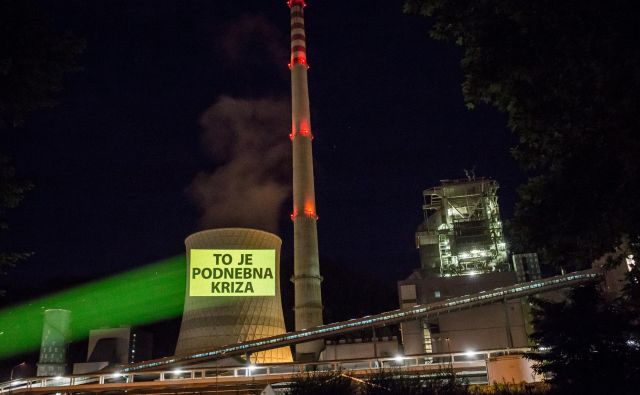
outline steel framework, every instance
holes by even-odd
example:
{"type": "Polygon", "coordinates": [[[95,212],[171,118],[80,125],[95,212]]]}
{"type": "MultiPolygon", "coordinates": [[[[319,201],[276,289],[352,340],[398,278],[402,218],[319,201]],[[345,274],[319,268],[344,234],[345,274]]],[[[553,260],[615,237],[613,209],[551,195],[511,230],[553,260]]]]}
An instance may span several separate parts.
{"type": "Polygon", "coordinates": [[[497,270],[508,270],[506,243],[504,239],[497,198],[498,183],[492,179],[478,178],[461,180],[443,180],[441,185],[423,191],[424,204],[423,208],[425,220],[416,233],[416,245],[420,250],[422,267],[435,274],[446,276],[485,273],[497,270]]]}

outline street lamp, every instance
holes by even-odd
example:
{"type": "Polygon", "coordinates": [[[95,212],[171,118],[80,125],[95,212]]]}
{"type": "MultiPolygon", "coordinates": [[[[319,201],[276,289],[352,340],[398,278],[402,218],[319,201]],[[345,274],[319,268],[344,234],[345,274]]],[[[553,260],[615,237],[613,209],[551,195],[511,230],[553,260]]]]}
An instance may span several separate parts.
{"type": "Polygon", "coordinates": [[[14,366],[11,370],[10,375],[10,381],[14,380],[13,379],[14,370],[19,367],[23,365],[27,365],[26,361],[23,361],[23,362],[19,364],[14,366]]]}

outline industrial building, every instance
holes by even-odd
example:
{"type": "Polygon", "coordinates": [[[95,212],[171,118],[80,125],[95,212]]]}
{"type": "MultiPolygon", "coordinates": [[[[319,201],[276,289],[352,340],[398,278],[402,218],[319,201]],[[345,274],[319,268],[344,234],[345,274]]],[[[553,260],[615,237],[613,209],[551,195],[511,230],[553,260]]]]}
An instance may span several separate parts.
{"type": "Polygon", "coordinates": [[[329,340],[325,341],[325,348],[322,352],[319,359],[321,361],[352,360],[370,358],[394,358],[401,354],[400,345],[397,336],[381,336],[374,339],[368,339],[360,337],[349,339],[342,338],[337,340],[329,340]]]}
{"type": "MultiPolygon", "coordinates": [[[[506,243],[504,239],[497,198],[498,182],[484,178],[470,178],[461,180],[442,180],[441,185],[424,190],[424,220],[416,230],[416,246],[419,251],[421,267],[404,280],[398,282],[399,306],[403,308],[511,285],[540,278],[540,271],[536,254],[513,255],[513,267],[508,264],[506,243]]],[[[526,299],[517,299],[497,304],[487,305],[464,311],[454,312],[401,324],[402,340],[405,354],[465,352],[488,349],[527,347],[529,330],[527,323],[528,305],[526,299]]]]}
{"type": "MultiPolygon", "coordinates": [[[[401,309],[323,326],[318,248],[309,105],[303,0],[289,0],[291,23],[292,128],[293,170],[294,275],[291,279],[295,287],[295,331],[287,333],[284,323],[280,287],[280,250],[282,242],[278,236],[260,230],[239,228],[211,229],[191,234],[185,241],[187,256],[186,289],[181,327],[174,357],[151,361],[151,339],[128,328],[103,329],[91,331],[86,363],[74,364],[74,373],[79,374],[100,370],[111,364],[131,365],[111,378],[128,380],[132,371],[173,366],[177,363],[196,363],[200,371],[188,372],[190,379],[207,380],[206,368],[224,358],[244,356],[242,363],[277,364],[293,361],[289,345],[296,345],[296,360],[319,359],[323,361],[396,358],[403,364],[403,355],[423,356],[420,365],[434,364],[435,358],[427,354],[449,354],[452,368],[455,354],[491,350],[523,349],[529,345],[528,302],[521,295],[537,292],[544,287],[558,287],[552,284],[513,285],[541,279],[537,254],[514,254],[510,265],[500,217],[497,194],[498,183],[490,179],[472,177],[462,180],[443,180],[440,185],[423,191],[424,218],[415,235],[421,266],[398,284],[399,305],[401,309]],[[193,251],[274,250],[274,294],[250,296],[208,296],[191,293],[195,274],[191,269],[193,251]],[[324,340],[322,336],[371,327],[371,340],[363,338],[324,340]],[[399,323],[401,327],[402,346],[396,336],[378,336],[375,329],[399,323]],[[518,292],[519,298],[507,297],[518,292]]],[[[46,310],[38,376],[64,374],[70,312],[63,310],[46,310]]],[[[556,279],[552,281],[592,281],[596,273],[581,273],[572,278],[556,279]]],[[[184,373],[178,369],[159,373],[159,380],[181,378],[184,373]]],[[[516,363],[504,360],[498,361],[528,371],[521,358],[510,356],[516,363]]],[[[234,378],[241,368],[248,378],[256,367],[251,365],[235,369],[234,378]]],[[[98,385],[105,385],[105,377],[100,377],[98,385]]]]}
{"type": "MultiPolygon", "coordinates": [[[[490,349],[520,348],[529,346],[526,319],[528,312],[528,306],[524,300],[516,299],[501,303],[486,305],[463,311],[451,312],[401,324],[402,340],[406,356],[428,353],[466,352],[490,349]]],[[[457,296],[471,294],[516,284],[516,273],[511,271],[462,276],[438,277],[426,275],[422,269],[418,269],[405,280],[398,282],[398,289],[400,300],[400,306],[404,308],[419,304],[435,302],[457,296]]]]}
{"type": "Polygon", "coordinates": [[[152,358],[153,340],[152,334],[127,326],[115,328],[106,328],[91,330],[89,334],[86,362],[76,363],[73,364],[73,374],[81,374],[99,371],[109,366],[119,365],[139,362],[152,358]]]}
{"type": "MultiPolygon", "coordinates": [[[[295,329],[302,329],[323,324],[318,244],[316,204],[315,200],[310,111],[307,76],[306,37],[304,25],[304,0],[289,0],[291,33],[289,67],[291,71],[292,122],[289,137],[292,143],[293,191],[293,208],[291,216],[294,228],[294,273],[291,279],[295,289],[295,329]]],[[[186,239],[187,259],[191,260],[190,251],[197,249],[272,249],[276,251],[276,290],[274,296],[230,297],[212,297],[194,296],[186,293],[183,317],[175,355],[183,356],[229,344],[282,334],[286,332],[283,315],[280,291],[280,272],[279,268],[281,239],[274,234],[252,229],[212,229],[193,234],[186,239]]],[[[292,356],[289,346],[250,354],[251,363],[291,362],[292,356]]],[[[296,360],[316,360],[324,347],[322,339],[296,345],[296,360]]],[[[187,274],[187,290],[192,279],[187,274]]]]}
{"type": "Polygon", "coordinates": [[[504,238],[497,200],[498,183],[492,179],[474,178],[459,180],[442,180],[440,185],[423,191],[424,205],[423,203],[424,220],[416,232],[416,246],[419,251],[421,266],[429,275],[450,276],[485,273],[508,270],[507,249],[504,238]]]}

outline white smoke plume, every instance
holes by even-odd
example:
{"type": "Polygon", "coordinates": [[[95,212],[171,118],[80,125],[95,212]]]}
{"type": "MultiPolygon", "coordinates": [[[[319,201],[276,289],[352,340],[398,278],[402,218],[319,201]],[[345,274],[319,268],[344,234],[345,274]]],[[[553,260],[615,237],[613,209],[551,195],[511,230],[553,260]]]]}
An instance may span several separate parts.
{"type": "Polygon", "coordinates": [[[210,172],[200,172],[193,181],[189,189],[190,194],[202,210],[201,226],[205,228],[214,227],[251,227],[273,232],[277,231],[282,204],[291,193],[290,178],[290,142],[287,137],[290,121],[290,105],[285,99],[241,99],[222,96],[202,115],[200,122],[203,129],[202,140],[206,149],[215,161],[222,164],[210,172]]]}

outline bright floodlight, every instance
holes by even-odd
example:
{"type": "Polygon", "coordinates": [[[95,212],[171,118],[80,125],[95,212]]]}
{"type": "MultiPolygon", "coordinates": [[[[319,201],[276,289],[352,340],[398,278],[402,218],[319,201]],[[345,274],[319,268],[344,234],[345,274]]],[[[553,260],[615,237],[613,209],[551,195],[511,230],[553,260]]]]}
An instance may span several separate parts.
{"type": "Polygon", "coordinates": [[[116,378],[121,376],[121,372],[115,372],[112,374],[112,378],[116,378]]]}
{"type": "Polygon", "coordinates": [[[398,362],[402,362],[404,359],[405,358],[401,355],[397,355],[394,357],[394,361],[398,362]]]}
{"type": "Polygon", "coordinates": [[[170,372],[173,373],[171,374],[178,375],[184,373],[184,371],[180,369],[176,369],[170,372]]]}
{"type": "Polygon", "coordinates": [[[473,357],[472,356],[476,355],[476,352],[473,350],[466,350],[465,352],[465,356],[469,357],[473,357]]]}

